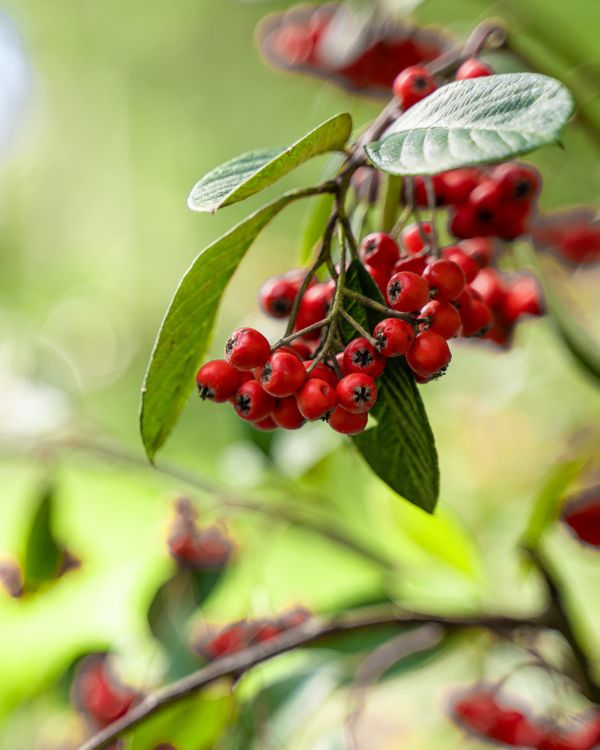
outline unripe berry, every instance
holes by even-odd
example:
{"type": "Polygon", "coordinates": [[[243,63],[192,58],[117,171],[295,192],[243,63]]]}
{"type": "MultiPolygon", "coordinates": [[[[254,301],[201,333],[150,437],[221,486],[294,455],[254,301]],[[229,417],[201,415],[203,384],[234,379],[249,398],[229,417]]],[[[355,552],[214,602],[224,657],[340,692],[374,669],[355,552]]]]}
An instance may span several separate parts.
{"type": "Polygon", "coordinates": [[[421,222],[420,224],[416,223],[408,225],[402,232],[402,243],[407,252],[414,254],[420,253],[428,246],[431,240],[433,231],[432,226],[429,222],[421,222]]]}
{"type": "Polygon", "coordinates": [[[402,312],[411,312],[420,309],[427,301],[429,297],[429,286],[426,280],[422,277],[412,272],[404,271],[395,274],[391,277],[387,287],[387,300],[392,309],[402,312]]]}
{"type": "Polygon", "coordinates": [[[463,80],[494,75],[494,70],[484,62],[476,58],[470,58],[463,62],[458,69],[455,76],[455,80],[463,80]]]}
{"type": "Polygon", "coordinates": [[[246,327],[235,330],[225,344],[225,359],[238,370],[252,370],[264,364],[270,356],[271,351],[269,343],[262,333],[253,328],[246,327]]]}
{"type": "Polygon", "coordinates": [[[463,271],[466,283],[473,281],[479,272],[480,267],[476,260],[465,252],[458,246],[450,246],[442,249],[442,256],[444,259],[452,261],[458,265],[463,271]]]}
{"type": "Polygon", "coordinates": [[[445,339],[438,334],[430,331],[426,331],[417,335],[413,344],[406,355],[407,361],[412,370],[421,376],[427,378],[444,370],[451,360],[452,355],[445,339]]]}
{"type": "Polygon", "coordinates": [[[492,173],[492,177],[498,186],[499,193],[504,200],[531,203],[537,196],[541,188],[542,180],[541,176],[538,170],[531,166],[517,163],[505,163],[495,167],[492,173]]]}
{"type": "Polygon", "coordinates": [[[200,368],[196,377],[196,382],[200,396],[203,400],[207,398],[217,403],[221,403],[230,399],[240,385],[240,373],[230,364],[224,360],[215,360],[207,363],[200,368]]]}
{"type": "Polygon", "coordinates": [[[343,370],[345,374],[356,373],[363,373],[375,378],[379,377],[382,374],[385,367],[385,360],[368,340],[362,337],[358,337],[350,342],[346,347],[343,354],[343,370]]]}
{"type": "Polygon", "coordinates": [[[306,360],[304,363],[308,378],[315,378],[323,380],[328,383],[334,388],[336,388],[339,378],[334,370],[323,362],[318,362],[308,374],[308,372],[314,360],[306,360]]]}
{"type": "Polygon", "coordinates": [[[414,327],[409,322],[395,318],[389,318],[381,321],[377,324],[373,332],[373,336],[377,343],[380,353],[385,357],[393,357],[405,354],[412,344],[415,337],[414,327]]]}
{"type": "Polygon", "coordinates": [[[275,277],[266,281],[261,288],[259,294],[259,303],[264,312],[275,318],[284,318],[289,315],[295,299],[298,290],[297,286],[291,278],[281,277],[275,277]]]}
{"type": "Polygon", "coordinates": [[[461,316],[458,310],[452,303],[432,300],[420,310],[420,317],[428,317],[430,321],[421,325],[421,330],[431,331],[440,335],[445,339],[449,339],[457,335],[462,325],[461,316]]]}
{"type": "Polygon", "coordinates": [[[260,385],[256,380],[251,380],[244,383],[239,387],[234,396],[233,404],[236,412],[243,419],[254,422],[260,421],[269,416],[275,404],[274,398],[263,390],[260,385]]]}
{"type": "Polygon", "coordinates": [[[442,259],[431,262],[425,269],[423,273],[423,277],[429,285],[431,296],[441,301],[449,301],[458,297],[464,289],[466,281],[464,272],[460,266],[451,260],[442,259]]]}
{"type": "Polygon", "coordinates": [[[363,432],[368,422],[368,412],[358,414],[352,413],[340,406],[338,406],[332,413],[328,420],[329,426],[336,432],[347,435],[354,435],[363,432]]]}
{"type": "Polygon", "coordinates": [[[296,392],[306,379],[306,371],[303,363],[295,353],[276,350],[263,366],[257,369],[256,375],[257,379],[264,391],[273,396],[280,398],[291,395],[296,392]]]}
{"type": "Polygon", "coordinates": [[[393,83],[393,91],[401,106],[405,109],[410,107],[430,94],[437,88],[434,79],[426,68],[419,66],[409,66],[402,71],[395,79],[393,83]]]}
{"type": "Polygon", "coordinates": [[[491,309],[483,300],[476,298],[472,298],[469,306],[460,310],[460,314],[462,322],[462,335],[466,337],[473,336],[482,336],[489,330],[493,323],[493,317],[491,309]]]}
{"type": "Polygon", "coordinates": [[[304,424],[306,420],[300,412],[298,408],[295,395],[276,400],[271,416],[276,425],[284,429],[293,430],[300,428],[304,424]]]}
{"type": "Polygon", "coordinates": [[[326,418],[336,406],[338,401],[335,389],[327,382],[318,378],[309,378],[299,391],[296,394],[296,399],[299,411],[305,418],[311,421],[326,418]]]}
{"type": "Polygon", "coordinates": [[[374,405],[377,399],[377,387],[375,381],[369,376],[362,373],[352,373],[341,379],[337,386],[336,391],[339,404],[347,410],[353,413],[361,413],[369,411],[374,405]]]}
{"type": "Polygon", "coordinates": [[[373,268],[389,272],[395,263],[399,258],[399,249],[397,244],[391,236],[382,232],[368,234],[362,241],[360,247],[360,256],[363,262],[373,268]]]}

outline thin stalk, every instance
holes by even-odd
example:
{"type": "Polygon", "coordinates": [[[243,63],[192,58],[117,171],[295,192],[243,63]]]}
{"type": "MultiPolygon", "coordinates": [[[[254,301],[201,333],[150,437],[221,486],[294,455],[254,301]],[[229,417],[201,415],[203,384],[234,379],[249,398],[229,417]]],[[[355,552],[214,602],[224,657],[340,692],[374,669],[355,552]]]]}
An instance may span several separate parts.
{"type": "Polygon", "coordinates": [[[370,333],[343,308],[340,308],[340,313],[343,318],[363,337],[368,340],[371,345],[377,348],[377,343],[370,333]]]}

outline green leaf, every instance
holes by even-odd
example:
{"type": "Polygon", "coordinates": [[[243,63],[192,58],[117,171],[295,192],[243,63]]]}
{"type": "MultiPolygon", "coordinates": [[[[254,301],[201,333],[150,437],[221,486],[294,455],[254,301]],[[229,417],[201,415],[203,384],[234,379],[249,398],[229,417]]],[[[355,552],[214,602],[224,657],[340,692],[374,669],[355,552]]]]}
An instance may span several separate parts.
{"type": "MultiPolygon", "coordinates": [[[[385,372],[378,382],[378,400],[372,412],[377,421],[377,425],[354,437],[354,443],[372,470],[395,491],[407,500],[430,513],[434,511],[439,491],[439,472],[436,447],[425,409],[411,372],[402,357],[388,360],[385,372]]],[[[347,287],[360,292],[376,300],[382,300],[378,287],[359,261],[352,261],[347,272],[347,287]]],[[[370,331],[384,315],[364,307],[362,303],[350,300],[345,303],[345,308],[351,316],[370,331]]],[[[354,329],[343,321],[342,334],[347,340],[355,335],[354,329]]]]}
{"type": "Polygon", "coordinates": [[[331,194],[324,194],[313,199],[314,205],[308,216],[304,230],[299,255],[299,260],[302,265],[309,260],[312,250],[322,237],[333,208],[335,197],[331,194]]]}
{"type": "Polygon", "coordinates": [[[562,129],[573,112],[574,102],[568,90],[554,78],[532,73],[511,73],[454,82],[440,88],[404,113],[384,134],[382,139],[368,145],[366,151],[373,164],[382,171],[398,175],[427,175],[461,167],[492,163],[512,158],[548,144],[559,143],[562,129]]]}
{"type": "Polygon", "coordinates": [[[124,750],[153,750],[162,744],[172,745],[178,750],[212,750],[222,736],[233,717],[235,710],[234,700],[229,682],[225,681],[160,709],[134,728],[131,732],[124,735],[124,750]]]}
{"type": "Polygon", "coordinates": [[[230,279],[257,235],[286,205],[307,194],[300,191],[288,193],[252,214],[200,253],[185,274],[174,296],[164,319],[152,352],[142,391],[140,425],[142,440],[150,461],[170,434],[193,388],[195,375],[208,346],[221,297],[230,279]]]}
{"type": "Polygon", "coordinates": [[[62,548],[56,540],[52,527],[54,511],[54,488],[48,485],[43,488],[33,515],[26,541],[23,563],[24,573],[24,591],[30,591],[34,590],[44,583],[54,579],[59,575],[63,554],[62,548]]]}
{"type": "Polygon", "coordinates": [[[216,168],[203,177],[193,188],[188,199],[188,205],[191,210],[202,212],[211,212],[240,201],[263,190],[314,156],[343,148],[351,134],[352,128],[352,121],[349,114],[343,113],[330,118],[287,148],[271,148],[252,151],[235,158],[216,168]]]}
{"type": "Polygon", "coordinates": [[[579,458],[561,462],[553,466],[537,495],[522,542],[523,546],[529,549],[537,548],[545,532],[559,517],[561,505],[573,483],[581,473],[589,461],[583,458],[579,458]]]}

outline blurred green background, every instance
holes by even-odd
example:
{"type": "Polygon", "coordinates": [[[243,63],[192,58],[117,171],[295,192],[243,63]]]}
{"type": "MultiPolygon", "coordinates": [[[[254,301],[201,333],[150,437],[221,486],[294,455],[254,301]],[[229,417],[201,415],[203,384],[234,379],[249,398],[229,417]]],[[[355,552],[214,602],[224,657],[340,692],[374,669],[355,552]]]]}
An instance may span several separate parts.
{"type": "MultiPolygon", "coordinates": [[[[115,441],[142,458],[137,422],[140,385],[156,331],[179,278],[199,250],[281,187],[210,217],[192,214],[185,206],[190,187],[208,169],[251,147],[289,143],[336,112],[350,110],[358,127],[376,115],[379,105],[352,97],[322,82],[270,71],[260,59],[254,40],[255,23],[266,13],[292,3],[183,0],[168,4],[152,1],[22,0],[2,4],[1,25],[18,30],[30,72],[28,99],[14,138],[4,150],[0,186],[0,558],[19,558],[41,481],[50,479],[57,485],[56,529],[84,566],[36,595],[19,601],[0,595],[0,749],[69,747],[58,740],[71,725],[63,674],[78,655],[110,646],[118,653],[121,673],[140,687],[161,679],[161,652],[149,632],[144,614],[156,588],[172,571],[164,540],[173,498],[185,492],[206,508],[203,518],[223,517],[213,499],[153,470],[82,451],[51,448],[53,439],[115,441]]],[[[253,434],[228,411],[193,399],[162,457],[253,497],[299,496],[308,511],[331,519],[399,565],[392,575],[355,554],[268,517],[228,512],[228,523],[240,549],[225,582],[202,613],[210,620],[274,613],[298,602],[322,613],[387,594],[406,605],[440,611],[530,612],[541,600],[536,582],[523,575],[514,547],[524,529],[536,492],[555,462],[598,440],[600,393],[562,347],[547,319],[522,324],[510,353],[457,344],[449,375],[422,390],[441,455],[442,492],[438,515],[433,520],[394,497],[356,459],[348,446],[320,426],[276,437],[253,434]]],[[[463,38],[482,17],[508,18],[521,50],[574,87],[593,119],[599,117],[598,93],[600,6],[595,0],[529,0],[491,5],[485,0],[425,0],[413,15],[463,38]]],[[[431,666],[374,690],[359,729],[369,748],[462,747],[465,738],[444,719],[443,704],[451,685],[467,682],[482,673],[503,674],[517,657],[507,646],[486,657],[489,641],[483,636],[448,651],[431,666]]],[[[308,206],[297,204],[287,209],[258,240],[226,293],[212,352],[217,356],[227,332],[243,322],[276,332],[257,310],[256,291],[265,278],[295,265],[308,206]]],[[[298,656],[315,682],[308,698],[277,719],[275,748],[337,748],[348,697],[337,687],[333,665],[298,656]]],[[[544,206],[599,202],[600,178],[597,143],[576,126],[565,137],[565,150],[550,147],[531,158],[545,174],[544,206]]],[[[557,528],[546,542],[570,587],[580,623],[596,661],[600,658],[598,584],[595,559],[557,528]]],[[[555,272],[591,331],[599,334],[599,270],[555,272]]],[[[285,179],[285,187],[317,181],[325,160],[316,160],[285,179]]],[[[539,706],[555,700],[539,675],[526,684],[539,706]]]]}

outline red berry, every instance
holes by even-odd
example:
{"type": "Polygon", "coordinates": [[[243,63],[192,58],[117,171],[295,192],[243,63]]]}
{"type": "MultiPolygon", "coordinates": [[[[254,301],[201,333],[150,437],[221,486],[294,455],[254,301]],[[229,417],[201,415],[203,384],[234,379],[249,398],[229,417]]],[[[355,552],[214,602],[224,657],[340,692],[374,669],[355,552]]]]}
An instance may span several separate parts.
{"type": "Polygon", "coordinates": [[[74,690],[76,702],[80,708],[92,721],[96,727],[103,728],[125,715],[130,709],[136,700],[140,698],[140,694],[120,684],[112,675],[108,667],[104,656],[95,655],[85,659],[78,671],[75,681],[74,690]]]}
{"type": "Polygon", "coordinates": [[[541,176],[538,170],[528,165],[516,163],[507,163],[496,166],[492,173],[493,180],[497,183],[499,192],[504,200],[531,203],[537,196],[541,188],[542,180],[541,176]]]}
{"type": "Polygon", "coordinates": [[[497,308],[502,302],[506,294],[506,289],[500,273],[493,268],[484,268],[479,273],[475,280],[470,285],[470,289],[478,293],[483,301],[492,308],[497,308]]]}
{"type": "Polygon", "coordinates": [[[489,330],[493,323],[493,318],[491,309],[482,299],[472,298],[471,303],[467,308],[461,308],[460,312],[462,323],[462,335],[466,337],[473,336],[482,336],[489,330]]]}
{"type": "Polygon", "coordinates": [[[261,386],[268,394],[280,398],[291,395],[296,392],[306,379],[306,371],[302,362],[295,353],[277,350],[271,356],[263,366],[257,369],[256,377],[261,386]]]}
{"type": "Polygon", "coordinates": [[[307,419],[312,421],[324,418],[336,407],[338,401],[335,389],[327,382],[318,378],[309,378],[296,395],[296,399],[299,411],[307,419]]]}
{"type": "Polygon", "coordinates": [[[406,321],[395,318],[390,318],[382,320],[378,323],[373,332],[373,336],[377,342],[378,348],[381,354],[385,357],[393,357],[405,354],[414,341],[415,335],[414,329],[412,325],[406,321]]]}
{"type": "Polygon", "coordinates": [[[429,317],[429,322],[422,325],[422,330],[431,331],[440,335],[445,339],[449,339],[457,335],[462,325],[461,315],[455,306],[451,303],[432,300],[420,310],[420,317],[429,317]]]}
{"type": "MultiPolygon", "coordinates": [[[[317,378],[329,383],[334,389],[337,385],[339,379],[335,371],[323,362],[318,362],[313,368],[310,373],[307,374],[308,378],[317,378]]],[[[308,371],[314,360],[305,360],[304,365],[307,371],[308,371]]]]}
{"type": "Polygon", "coordinates": [[[290,314],[298,289],[297,285],[291,278],[281,277],[275,277],[266,281],[261,288],[259,294],[259,303],[264,312],[275,318],[285,318],[290,314]]]}
{"type": "Polygon", "coordinates": [[[450,260],[441,259],[433,261],[428,265],[423,273],[423,277],[429,285],[431,295],[440,301],[449,301],[458,297],[464,289],[466,281],[464,272],[458,264],[450,260]]]}
{"type": "Polygon", "coordinates": [[[480,266],[475,259],[466,253],[458,246],[451,246],[443,249],[442,251],[442,255],[444,259],[452,261],[462,268],[465,278],[467,284],[474,280],[480,270],[480,266]]]}
{"type": "Polygon", "coordinates": [[[419,224],[417,223],[408,225],[402,232],[402,242],[404,247],[409,253],[414,254],[420,253],[424,249],[429,246],[429,242],[432,236],[432,225],[428,222],[422,222],[419,224]]]}
{"type": "Polygon", "coordinates": [[[411,66],[404,69],[395,79],[393,83],[393,90],[394,94],[403,108],[407,109],[430,94],[437,88],[434,79],[426,68],[419,66],[411,66]]]}
{"type": "Polygon", "coordinates": [[[562,521],[572,530],[579,540],[591,546],[600,547],[600,490],[597,488],[593,488],[587,491],[581,496],[568,504],[562,516],[562,521]]]}
{"type": "Polygon", "coordinates": [[[269,343],[262,333],[253,328],[242,328],[233,332],[227,341],[225,347],[225,359],[238,370],[252,370],[264,364],[270,356],[271,351],[269,343]]]}
{"type": "Polygon", "coordinates": [[[276,430],[278,426],[271,416],[267,416],[261,420],[251,422],[256,429],[263,431],[271,431],[276,430]]]}
{"type": "Polygon", "coordinates": [[[311,349],[309,345],[301,339],[296,339],[289,345],[291,349],[293,349],[300,358],[300,359],[304,361],[310,358],[311,354],[311,349]]]}
{"type": "Polygon", "coordinates": [[[467,239],[482,236],[487,237],[494,233],[494,227],[489,224],[485,224],[479,221],[477,217],[475,208],[469,203],[459,206],[450,219],[449,228],[450,233],[455,237],[459,239],[467,239]]]}
{"type": "Polygon", "coordinates": [[[263,642],[271,640],[281,635],[281,628],[276,624],[269,621],[255,623],[254,642],[263,642]]]}
{"type": "Polygon", "coordinates": [[[463,62],[458,69],[455,76],[455,80],[463,80],[494,75],[494,70],[484,62],[476,58],[470,58],[463,62]]]}
{"type": "Polygon", "coordinates": [[[205,658],[210,661],[243,650],[248,645],[250,636],[250,630],[247,622],[244,620],[235,623],[231,623],[215,634],[207,637],[198,645],[198,649],[205,658]]]}
{"type": "MultiPolygon", "coordinates": [[[[322,283],[318,283],[306,290],[300,303],[294,330],[298,331],[308,326],[315,324],[327,316],[329,309],[333,292],[329,284],[322,283]]],[[[317,339],[319,336],[319,330],[304,335],[308,339],[317,339]]]]}
{"type": "Polygon", "coordinates": [[[368,415],[366,412],[358,414],[352,413],[348,411],[341,406],[337,406],[332,413],[328,420],[328,424],[337,432],[348,435],[353,435],[364,431],[368,421],[368,415]]]}
{"type": "Polygon", "coordinates": [[[482,691],[477,691],[465,696],[456,701],[452,707],[452,712],[456,720],[466,727],[482,735],[486,736],[496,719],[499,711],[499,707],[494,697],[490,693],[482,691]]]}
{"type": "Polygon", "coordinates": [[[437,186],[436,190],[439,197],[439,202],[444,205],[459,205],[465,203],[468,199],[471,193],[479,183],[480,179],[480,174],[478,170],[470,168],[466,168],[448,171],[437,176],[437,186]]]}
{"type": "Polygon", "coordinates": [[[260,421],[269,416],[274,406],[275,402],[274,398],[263,390],[260,385],[256,380],[251,380],[242,384],[235,393],[233,403],[236,413],[243,419],[254,422],[260,421]]]}
{"type": "Polygon", "coordinates": [[[378,232],[367,235],[362,241],[360,247],[360,256],[364,263],[375,269],[386,271],[390,271],[394,264],[399,258],[399,249],[397,244],[391,236],[382,232],[378,232]]]}
{"type": "Polygon", "coordinates": [[[200,396],[203,400],[208,399],[220,403],[227,401],[231,398],[239,386],[240,382],[240,373],[230,364],[224,360],[215,360],[207,363],[200,368],[196,377],[196,381],[200,396]]]}
{"type": "Polygon", "coordinates": [[[498,217],[502,209],[504,199],[499,184],[493,180],[489,179],[481,181],[479,185],[473,190],[469,198],[469,204],[475,212],[477,224],[483,226],[494,234],[498,223],[498,217]]]}
{"type": "Polygon", "coordinates": [[[498,713],[495,720],[486,734],[488,737],[504,744],[515,747],[536,747],[542,737],[542,733],[537,729],[521,711],[513,710],[499,709],[498,713]]]}
{"type": "Polygon", "coordinates": [[[377,387],[375,381],[369,376],[362,373],[351,373],[343,378],[337,385],[336,391],[339,404],[347,410],[353,413],[360,413],[368,411],[373,407],[377,399],[377,387]]]}
{"type": "Polygon", "coordinates": [[[531,214],[531,204],[526,202],[522,203],[514,202],[513,203],[502,207],[497,215],[496,224],[496,232],[499,237],[506,240],[511,241],[523,235],[528,233],[531,214]]]}
{"type": "Polygon", "coordinates": [[[459,249],[474,260],[478,264],[479,268],[489,266],[494,256],[494,248],[491,240],[483,237],[474,237],[474,238],[462,240],[458,245],[459,249]]]}
{"type": "Polygon", "coordinates": [[[400,259],[394,266],[393,273],[398,273],[402,271],[409,271],[418,275],[422,275],[427,263],[426,257],[422,256],[413,256],[411,257],[405,257],[400,259]]]}
{"type": "Polygon", "coordinates": [[[281,399],[277,399],[272,411],[271,416],[276,425],[281,428],[289,430],[294,430],[302,427],[306,420],[299,411],[295,396],[289,396],[281,399]]]}
{"type": "Polygon", "coordinates": [[[386,269],[381,269],[372,267],[368,264],[364,267],[371,276],[379,289],[382,295],[385,296],[386,287],[390,277],[390,271],[386,269]]]}
{"type": "Polygon", "coordinates": [[[368,340],[362,337],[358,337],[350,342],[345,348],[343,356],[343,370],[345,374],[358,373],[363,373],[375,378],[379,377],[382,374],[385,367],[385,359],[368,340]]]}
{"type": "Polygon", "coordinates": [[[444,370],[451,360],[451,352],[445,339],[438,334],[430,331],[426,331],[417,335],[413,344],[406,354],[407,361],[412,370],[423,377],[429,377],[444,370]]]}
{"type": "Polygon", "coordinates": [[[429,286],[426,280],[422,277],[412,272],[405,271],[396,273],[389,280],[387,288],[387,299],[390,306],[395,310],[402,312],[411,312],[420,309],[427,301],[429,297],[429,286]]]}
{"type": "Polygon", "coordinates": [[[511,283],[509,285],[505,295],[501,301],[500,307],[502,318],[506,323],[511,324],[515,322],[524,315],[538,316],[543,313],[543,306],[541,296],[541,292],[539,284],[535,278],[529,275],[522,275],[511,283]]]}

